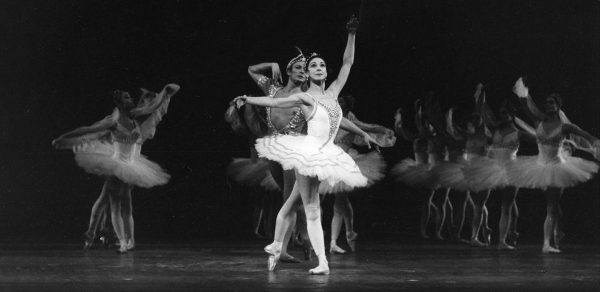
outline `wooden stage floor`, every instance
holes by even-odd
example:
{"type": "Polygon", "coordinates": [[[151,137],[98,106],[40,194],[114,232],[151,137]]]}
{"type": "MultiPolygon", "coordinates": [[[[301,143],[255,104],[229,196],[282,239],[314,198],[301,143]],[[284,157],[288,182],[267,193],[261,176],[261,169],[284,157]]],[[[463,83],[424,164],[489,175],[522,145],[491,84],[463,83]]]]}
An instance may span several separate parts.
{"type": "MultiPolygon", "coordinates": [[[[216,242],[193,244],[160,244],[146,245],[139,243],[138,250],[120,256],[115,251],[101,248],[84,251],[79,246],[62,244],[52,245],[0,246],[0,291],[148,291],[199,290],[219,291],[286,290],[349,291],[384,290],[407,290],[506,291],[511,290],[564,291],[600,290],[600,247],[589,245],[564,246],[563,255],[542,255],[540,245],[524,245],[514,252],[500,252],[493,249],[474,249],[464,245],[423,242],[408,243],[378,242],[364,244],[356,254],[340,255],[328,255],[331,271],[330,276],[309,276],[307,270],[316,265],[316,260],[294,264],[280,264],[275,272],[266,271],[267,257],[262,250],[263,244],[255,241],[242,242],[216,242]]],[[[290,253],[301,257],[301,251],[295,247],[290,253]]]]}

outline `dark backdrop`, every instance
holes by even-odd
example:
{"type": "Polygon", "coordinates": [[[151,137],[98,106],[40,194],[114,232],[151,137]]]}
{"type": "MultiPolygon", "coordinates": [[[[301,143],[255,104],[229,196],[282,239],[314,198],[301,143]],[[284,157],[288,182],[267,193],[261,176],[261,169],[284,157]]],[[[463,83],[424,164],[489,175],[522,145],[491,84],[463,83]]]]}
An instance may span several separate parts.
{"type": "MultiPolygon", "coordinates": [[[[555,90],[563,95],[565,111],[572,121],[596,136],[600,136],[599,117],[599,1],[403,1],[310,1],[15,1],[0,8],[0,68],[3,93],[0,111],[0,242],[78,242],[86,226],[91,206],[102,187],[102,180],[78,169],[69,151],[54,151],[50,146],[51,139],[76,127],[90,124],[110,113],[113,106],[109,93],[116,88],[146,87],[158,91],[165,83],[174,82],[182,85],[155,137],[144,145],[144,153],[165,167],[173,177],[168,186],[133,190],[137,238],[177,241],[248,237],[255,196],[226,182],[224,170],[232,157],[248,156],[247,140],[234,135],[222,117],[229,100],[238,95],[260,93],[247,75],[247,65],[275,60],[283,67],[296,53],[292,46],[298,45],[307,53],[318,50],[327,59],[331,77],[337,74],[346,40],[345,23],[352,14],[361,14],[361,25],[357,38],[355,63],[345,91],[357,97],[355,113],[363,120],[390,126],[396,107],[407,107],[427,89],[435,90],[444,107],[469,103],[476,82],[489,83],[488,98],[493,107],[504,98],[512,98],[511,85],[522,74],[528,74],[532,95],[538,99],[555,90]]],[[[375,187],[354,196],[358,232],[372,238],[406,238],[417,233],[419,210],[416,193],[387,179],[375,187]]],[[[571,238],[583,242],[599,241],[600,214],[599,181],[598,177],[567,191],[564,198],[565,228],[571,238]]],[[[520,231],[526,236],[540,242],[545,206],[540,191],[523,191],[518,200],[521,207],[520,231]]],[[[389,166],[410,154],[410,145],[400,141],[395,148],[383,150],[389,166]]],[[[492,226],[497,226],[498,201],[491,198],[492,226]]],[[[535,145],[523,145],[523,154],[536,153],[535,145]]],[[[325,202],[327,218],[330,213],[331,199],[325,202]]],[[[267,194],[277,203],[278,194],[267,194]]]]}

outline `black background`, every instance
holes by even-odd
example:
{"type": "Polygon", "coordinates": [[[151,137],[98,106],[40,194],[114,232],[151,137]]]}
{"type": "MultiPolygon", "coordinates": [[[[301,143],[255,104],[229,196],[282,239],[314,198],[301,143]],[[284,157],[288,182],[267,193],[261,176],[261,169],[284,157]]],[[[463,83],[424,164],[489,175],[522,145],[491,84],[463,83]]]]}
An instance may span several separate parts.
{"type": "MultiPolygon", "coordinates": [[[[0,242],[78,242],[87,225],[90,209],[104,181],[77,168],[69,151],[55,151],[49,146],[52,139],[73,128],[93,123],[111,112],[113,105],[109,93],[115,88],[126,89],[144,87],[157,91],[170,81],[182,85],[154,139],[145,144],[143,152],[166,168],[173,178],[167,186],[133,190],[137,240],[185,241],[246,238],[250,233],[254,197],[241,188],[228,185],[223,171],[231,158],[248,156],[247,140],[234,135],[222,118],[229,100],[238,95],[260,93],[247,74],[247,65],[275,60],[283,67],[296,52],[293,46],[298,44],[306,53],[317,51],[326,57],[330,76],[335,76],[340,65],[347,35],[344,26],[351,14],[360,14],[361,24],[357,37],[355,63],[344,91],[356,96],[355,114],[362,120],[392,126],[394,110],[400,106],[407,108],[427,89],[435,90],[444,107],[469,103],[476,82],[489,83],[488,100],[494,107],[504,98],[515,98],[510,87],[521,74],[528,74],[531,93],[537,100],[556,90],[564,97],[564,110],[573,122],[599,137],[600,1],[369,1],[355,1],[13,1],[0,9],[0,78],[4,92],[0,108],[0,242]]],[[[387,179],[381,183],[352,197],[355,204],[357,230],[365,238],[409,238],[417,235],[419,212],[416,193],[387,179]]],[[[599,241],[600,215],[599,180],[596,176],[589,182],[567,190],[563,200],[565,231],[573,241],[595,242],[599,241]]],[[[518,198],[521,208],[520,233],[540,244],[545,211],[544,199],[540,191],[523,191],[518,198]]],[[[389,166],[410,154],[411,145],[400,140],[396,147],[383,151],[389,166]]],[[[490,200],[491,226],[496,229],[499,205],[496,197],[490,200]]],[[[523,154],[536,154],[535,145],[522,145],[523,154]]],[[[325,202],[326,218],[330,216],[331,198],[325,202]]]]}

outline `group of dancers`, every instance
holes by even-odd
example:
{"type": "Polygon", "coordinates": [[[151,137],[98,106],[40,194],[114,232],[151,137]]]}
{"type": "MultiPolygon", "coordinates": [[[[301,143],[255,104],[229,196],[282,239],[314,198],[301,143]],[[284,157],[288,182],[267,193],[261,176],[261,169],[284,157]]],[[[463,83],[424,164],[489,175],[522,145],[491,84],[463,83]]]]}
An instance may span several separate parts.
{"type": "MultiPolygon", "coordinates": [[[[569,155],[573,148],[586,150],[599,159],[600,140],[570,123],[561,109],[562,101],[559,95],[553,94],[546,98],[543,109],[537,108],[521,78],[513,89],[536,127],[532,127],[515,116],[515,107],[507,99],[495,115],[486,102],[485,86],[479,84],[475,91],[473,113],[460,116],[454,107],[444,113],[433,95],[429,94],[415,102],[415,132],[406,128],[403,110],[396,111],[394,129],[362,122],[352,113],[353,97],[340,95],[348,78],[354,59],[358,20],[353,16],[346,25],[348,37],[341,68],[335,80],[326,85],[328,74],[324,58],[316,53],[306,56],[301,52],[286,65],[287,83],[283,84],[279,66],[275,63],[265,63],[249,66],[248,73],[265,95],[260,97],[240,96],[232,100],[225,116],[235,131],[247,135],[251,148],[251,157],[234,159],[228,170],[229,177],[241,185],[261,186],[268,190],[281,190],[284,202],[277,216],[272,243],[263,248],[268,255],[268,268],[272,271],[279,262],[299,262],[286,251],[294,230],[300,235],[308,253],[313,249],[318,259],[318,266],[308,271],[312,274],[329,275],[321,217],[321,194],[335,194],[334,214],[331,224],[330,253],[347,253],[336,243],[344,224],[349,247],[354,252],[357,235],[353,226],[353,209],[347,194],[355,189],[367,187],[382,179],[386,172],[386,164],[378,149],[395,145],[397,135],[413,143],[414,159],[406,159],[393,166],[391,174],[396,180],[423,192],[423,214],[421,222],[421,235],[428,237],[427,229],[432,217],[435,224],[434,237],[441,239],[443,226],[448,226],[451,239],[461,240],[465,209],[470,206],[473,211],[470,245],[475,246],[490,245],[486,203],[491,191],[501,193],[502,201],[498,249],[513,250],[518,233],[516,229],[518,214],[516,199],[519,188],[536,188],[544,191],[547,201],[547,215],[544,225],[543,253],[558,253],[561,235],[559,199],[564,189],[589,180],[598,169],[597,163],[569,155]],[[536,141],[540,154],[530,157],[516,155],[521,141],[536,141]],[[354,145],[365,146],[373,151],[359,153],[354,145]]],[[[161,167],[141,154],[141,144],[153,138],[158,124],[166,113],[171,98],[180,88],[174,84],[168,84],[158,93],[142,89],[137,104],[128,92],[115,91],[113,97],[116,107],[112,114],[95,124],[66,133],[53,141],[54,148],[74,150],[76,163],[87,172],[104,177],[105,181],[101,194],[93,206],[88,229],[85,234],[84,247],[90,248],[96,236],[98,226],[110,218],[118,243],[118,252],[125,253],[135,248],[131,193],[133,186],[146,188],[166,184],[170,177],[161,167]]]]}

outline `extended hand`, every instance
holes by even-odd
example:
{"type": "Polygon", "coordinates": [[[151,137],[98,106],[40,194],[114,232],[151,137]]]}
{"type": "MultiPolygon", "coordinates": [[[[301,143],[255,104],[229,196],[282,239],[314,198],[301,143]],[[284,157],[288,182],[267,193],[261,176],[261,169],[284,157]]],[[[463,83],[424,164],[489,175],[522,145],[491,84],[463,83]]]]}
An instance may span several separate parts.
{"type": "Polygon", "coordinates": [[[281,71],[278,64],[277,63],[273,63],[271,67],[272,73],[271,77],[272,75],[273,80],[278,82],[281,84],[283,84],[282,75],[281,76],[281,71]]]}
{"type": "Polygon", "coordinates": [[[516,82],[514,86],[513,87],[513,91],[517,96],[521,98],[525,98],[529,95],[528,92],[528,88],[524,85],[522,77],[520,77],[516,82]]]}
{"type": "Polygon", "coordinates": [[[348,33],[355,34],[359,26],[359,20],[353,15],[347,23],[346,26],[348,33]]]}
{"type": "Polygon", "coordinates": [[[247,96],[245,95],[241,96],[239,96],[235,98],[232,102],[236,104],[236,106],[238,109],[240,108],[245,104],[247,100],[247,96]]]}

